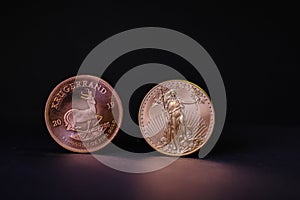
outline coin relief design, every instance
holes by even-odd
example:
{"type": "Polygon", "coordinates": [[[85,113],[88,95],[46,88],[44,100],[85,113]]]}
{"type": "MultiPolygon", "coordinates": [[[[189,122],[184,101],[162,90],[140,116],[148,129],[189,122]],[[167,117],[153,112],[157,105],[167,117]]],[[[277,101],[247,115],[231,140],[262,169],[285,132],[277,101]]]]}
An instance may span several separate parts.
{"type": "Polygon", "coordinates": [[[171,80],[159,84],[150,90],[143,100],[140,107],[139,114],[139,123],[142,134],[146,140],[153,148],[162,153],[173,156],[183,156],[194,152],[200,149],[208,140],[213,130],[214,124],[214,113],[213,106],[208,96],[201,88],[194,84],[184,80],[171,80]]]}
{"type": "Polygon", "coordinates": [[[86,75],[81,75],[69,78],[58,85],[51,93],[47,101],[45,111],[45,119],[48,130],[55,141],[63,147],[71,151],[84,153],[96,151],[107,145],[116,135],[121,123],[122,117],[122,107],[121,102],[117,94],[109,84],[103,80],[97,77],[86,75]]]}

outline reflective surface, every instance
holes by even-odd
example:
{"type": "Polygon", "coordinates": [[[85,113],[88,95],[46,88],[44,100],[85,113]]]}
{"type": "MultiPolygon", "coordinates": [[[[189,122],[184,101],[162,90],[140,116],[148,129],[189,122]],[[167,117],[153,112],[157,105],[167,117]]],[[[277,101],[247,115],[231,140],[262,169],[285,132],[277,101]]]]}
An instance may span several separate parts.
{"type": "MultiPolygon", "coordinates": [[[[290,139],[299,132],[299,128],[272,128],[256,127],[244,129],[226,130],[223,136],[212,153],[204,160],[198,160],[196,154],[181,158],[166,168],[151,173],[139,174],[131,174],[117,171],[102,164],[91,155],[71,153],[57,145],[43,128],[32,128],[32,135],[20,135],[16,137],[12,134],[6,137],[6,148],[2,151],[1,168],[1,176],[5,183],[1,187],[2,195],[13,198],[18,197],[53,199],[89,198],[96,199],[102,198],[119,199],[180,199],[184,198],[191,199],[259,199],[288,197],[293,198],[298,196],[298,183],[300,163],[296,145],[298,141],[290,139]],[[263,136],[276,131],[285,131],[285,137],[275,136],[271,139],[263,136]],[[260,141],[253,142],[252,137],[261,137],[260,141]]],[[[107,154],[107,159],[114,159],[130,164],[130,160],[107,154]]]]}

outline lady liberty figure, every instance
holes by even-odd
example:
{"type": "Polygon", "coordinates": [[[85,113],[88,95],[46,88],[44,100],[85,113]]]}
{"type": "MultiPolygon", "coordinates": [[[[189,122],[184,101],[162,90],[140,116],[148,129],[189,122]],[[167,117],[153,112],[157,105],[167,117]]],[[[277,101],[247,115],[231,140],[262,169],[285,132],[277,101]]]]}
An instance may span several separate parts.
{"type": "Polygon", "coordinates": [[[165,93],[165,94],[161,91],[162,95],[160,99],[161,101],[155,103],[162,103],[162,105],[166,113],[167,122],[164,131],[165,141],[161,141],[163,144],[159,146],[162,147],[168,144],[172,144],[174,150],[177,149],[178,151],[178,145],[179,143],[178,138],[179,134],[181,134],[186,138],[187,129],[186,124],[184,112],[183,112],[185,103],[186,104],[194,104],[198,102],[197,98],[194,102],[183,102],[181,98],[178,98],[175,90],[172,89],[165,93]]]}

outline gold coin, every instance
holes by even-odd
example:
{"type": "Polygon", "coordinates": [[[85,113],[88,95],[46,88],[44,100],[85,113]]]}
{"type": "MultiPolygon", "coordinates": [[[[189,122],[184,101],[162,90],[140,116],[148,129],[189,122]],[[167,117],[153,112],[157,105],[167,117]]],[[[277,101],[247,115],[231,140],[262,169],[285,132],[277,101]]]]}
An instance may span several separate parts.
{"type": "Polygon", "coordinates": [[[142,135],[151,146],[158,151],[164,154],[174,156],[181,156],[190,154],[200,149],[208,140],[214,128],[215,116],[213,106],[207,94],[198,86],[190,82],[183,80],[171,80],[160,83],[149,91],[142,101],[139,111],[139,124],[142,135]]]}
{"type": "Polygon", "coordinates": [[[119,129],[122,119],[122,105],[118,95],[108,83],[98,77],[87,75],[79,75],[65,80],[56,86],[48,98],[45,109],[45,121],[49,132],[54,140],[63,147],[71,151],[83,153],[96,151],[107,145],[116,135],[119,129]]]}

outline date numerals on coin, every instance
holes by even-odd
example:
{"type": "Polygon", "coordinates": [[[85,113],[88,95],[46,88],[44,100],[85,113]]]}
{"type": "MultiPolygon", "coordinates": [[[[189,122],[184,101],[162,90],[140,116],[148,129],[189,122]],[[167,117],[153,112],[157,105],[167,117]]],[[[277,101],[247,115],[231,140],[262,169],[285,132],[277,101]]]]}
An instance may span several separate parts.
{"type": "Polygon", "coordinates": [[[114,108],[114,102],[109,102],[111,103],[107,103],[106,105],[108,109],[109,110],[113,108],[114,108]]]}
{"type": "Polygon", "coordinates": [[[61,125],[62,123],[63,122],[59,119],[55,119],[57,120],[53,120],[52,123],[53,127],[56,127],[61,125]]]}

